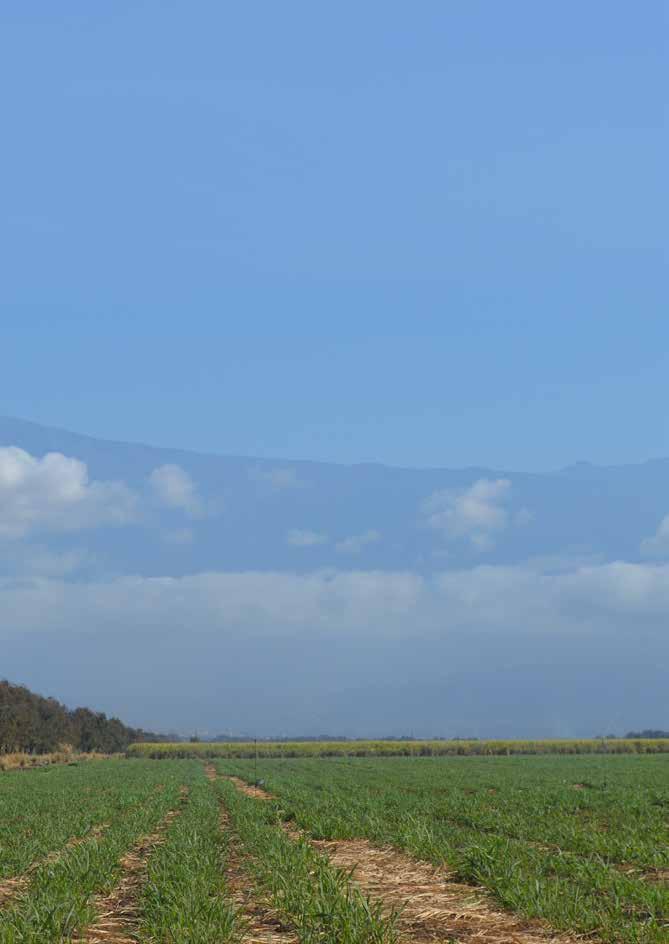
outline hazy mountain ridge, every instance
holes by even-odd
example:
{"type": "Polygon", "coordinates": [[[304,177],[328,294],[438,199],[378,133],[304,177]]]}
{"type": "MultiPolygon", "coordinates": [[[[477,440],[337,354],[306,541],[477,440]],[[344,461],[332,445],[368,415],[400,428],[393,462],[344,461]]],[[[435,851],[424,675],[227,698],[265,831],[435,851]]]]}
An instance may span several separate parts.
{"type": "MultiPolygon", "coordinates": [[[[195,572],[207,568],[301,570],[322,567],[410,568],[425,571],[486,563],[503,564],[554,556],[641,560],[640,542],[652,535],[669,509],[669,459],[659,459],[632,466],[598,468],[582,462],[551,474],[515,473],[483,468],[447,469],[410,469],[371,464],[349,466],[299,460],[292,461],[198,454],[181,450],[102,440],[11,418],[0,418],[0,446],[17,446],[38,457],[53,450],[85,461],[92,481],[121,481],[142,494],[154,469],[173,464],[187,472],[203,501],[217,507],[217,514],[185,515],[173,507],[153,508],[140,515],[129,540],[130,529],[103,527],[87,532],[86,546],[102,568],[150,574],[195,572]],[[509,483],[503,503],[497,506],[507,519],[503,527],[494,528],[489,540],[475,542],[468,533],[433,525],[424,505],[437,493],[464,491],[480,481],[509,483]]],[[[62,536],[44,535],[39,540],[62,547],[62,536]]]]}

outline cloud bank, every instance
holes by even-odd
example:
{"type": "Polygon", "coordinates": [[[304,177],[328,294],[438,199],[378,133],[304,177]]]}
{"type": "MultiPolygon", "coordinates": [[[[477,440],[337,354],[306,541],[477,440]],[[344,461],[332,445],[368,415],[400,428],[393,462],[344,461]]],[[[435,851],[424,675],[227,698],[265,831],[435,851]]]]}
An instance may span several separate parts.
{"type": "Polygon", "coordinates": [[[4,670],[11,676],[21,666],[21,679],[59,695],[64,691],[140,723],[159,727],[192,725],[239,732],[385,734],[403,732],[505,736],[587,735],[663,723],[669,667],[669,565],[616,563],[548,575],[526,567],[483,566],[424,577],[411,572],[321,571],[302,575],[272,572],[212,572],[180,577],[123,577],[83,582],[41,578],[0,580],[0,633],[4,670]],[[42,657],[26,677],[25,648],[38,649],[42,657]]]}
{"type": "Polygon", "coordinates": [[[213,572],[180,577],[145,578],[129,576],[78,583],[42,578],[0,581],[2,612],[0,634],[80,626],[82,633],[103,633],[112,625],[133,626],[161,633],[167,629],[188,626],[191,637],[199,632],[283,634],[299,630],[313,637],[326,632],[338,638],[365,633],[379,639],[399,635],[409,639],[427,632],[443,637],[454,631],[471,633],[521,631],[531,637],[557,633],[577,644],[580,636],[594,632],[606,633],[617,626],[632,639],[642,622],[656,626],[664,642],[669,642],[666,614],[669,609],[669,565],[615,563],[582,567],[570,573],[544,574],[527,567],[480,566],[472,569],[443,572],[427,577],[408,572],[322,570],[303,575],[274,572],[213,572]]]}

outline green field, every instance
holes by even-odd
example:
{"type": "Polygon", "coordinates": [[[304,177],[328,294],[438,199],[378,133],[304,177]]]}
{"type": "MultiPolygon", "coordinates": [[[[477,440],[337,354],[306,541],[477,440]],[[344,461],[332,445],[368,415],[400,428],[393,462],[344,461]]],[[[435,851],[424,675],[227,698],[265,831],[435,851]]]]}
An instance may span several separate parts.
{"type": "Polygon", "coordinates": [[[207,767],[201,759],[152,760],[136,757],[0,774],[0,944],[38,944],[139,941],[148,944],[218,944],[248,940],[392,944],[406,940],[528,942],[575,939],[576,935],[609,942],[669,942],[669,754],[649,755],[271,758],[247,759],[216,757],[207,767]],[[262,779],[264,792],[240,789],[240,781],[251,782],[262,779]],[[424,901],[418,914],[411,899],[424,901]]]}

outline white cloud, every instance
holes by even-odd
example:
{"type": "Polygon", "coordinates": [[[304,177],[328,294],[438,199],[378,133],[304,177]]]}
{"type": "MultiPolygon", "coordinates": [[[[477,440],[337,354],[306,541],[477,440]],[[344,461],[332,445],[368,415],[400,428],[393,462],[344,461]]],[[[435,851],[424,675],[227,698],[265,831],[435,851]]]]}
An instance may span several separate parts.
{"type": "Polygon", "coordinates": [[[42,531],[70,531],[102,525],[121,525],[134,521],[137,515],[137,497],[121,482],[90,482],[85,462],[57,453],[50,453],[41,458],[34,457],[22,449],[11,446],[0,448],[0,537],[11,539],[21,538],[30,533],[42,531]]]}
{"type": "Polygon", "coordinates": [[[290,546],[299,547],[307,547],[325,544],[329,541],[327,535],[309,530],[291,529],[286,536],[286,541],[290,546]]]}
{"type": "Polygon", "coordinates": [[[411,572],[322,571],[306,574],[268,572],[206,573],[170,578],[127,577],[90,581],[20,577],[0,579],[0,648],[7,674],[74,698],[70,665],[78,660],[86,666],[84,694],[76,699],[138,723],[184,726],[191,710],[202,728],[222,717],[237,733],[255,729],[268,732],[333,730],[361,735],[403,731],[416,721],[422,734],[472,733],[482,736],[566,736],[655,725],[665,705],[663,679],[669,670],[669,565],[618,563],[548,575],[521,567],[481,567],[423,577],[411,572]],[[26,668],[25,654],[33,646],[43,657],[26,668]],[[220,678],[233,657],[236,669],[221,689],[220,678]],[[130,645],[135,658],[122,660],[130,645]],[[112,683],[122,671],[124,686],[112,683]],[[330,720],[323,727],[321,709],[330,720]]]}
{"type": "Polygon", "coordinates": [[[651,557],[669,557],[669,515],[666,515],[661,521],[654,536],[641,541],[641,552],[644,556],[651,557]]]}
{"type": "Polygon", "coordinates": [[[510,496],[511,482],[507,479],[480,479],[467,489],[461,490],[448,489],[435,492],[422,504],[422,511],[426,518],[428,526],[440,532],[449,539],[466,539],[478,551],[489,551],[494,547],[496,536],[509,525],[509,514],[504,505],[510,496]]]}
{"type": "Polygon", "coordinates": [[[271,468],[265,468],[261,466],[255,466],[249,470],[249,479],[269,487],[273,491],[280,491],[292,489],[297,489],[305,487],[307,483],[299,478],[297,470],[293,467],[288,466],[271,468]]]}
{"type": "Polygon", "coordinates": [[[149,476],[149,482],[158,500],[167,507],[181,510],[193,517],[200,517],[204,512],[204,506],[197,492],[196,486],[190,475],[180,466],[173,464],[167,464],[155,469],[149,476]]]}
{"type": "Polygon", "coordinates": [[[569,573],[543,574],[525,567],[482,566],[425,577],[409,572],[347,571],[319,571],[304,575],[271,572],[207,573],[175,578],[124,577],[106,581],[76,582],[38,578],[0,579],[0,639],[30,631],[103,633],[136,628],[144,634],[180,631],[188,624],[190,634],[215,634],[217,638],[243,639],[246,634],[283,635],[297,632],[334,638],[391,637],[410,638],[514,634],[524,633],[534,637],[558,634],[573,641],[594,632],[609,640],[618,632],[636,642],[642,629],[650,627],[666,639],[666,614],[669,607],[669,565],[615,563],[581,567],[569,573]]]}
{"type": "Polygon", "coordinates": [[[358,554],[367,546],[380,541],[380,533],[375,530],[368,530],[366,532],[348,537],[336,543],[335,548],[339,553],[358,554]]]}

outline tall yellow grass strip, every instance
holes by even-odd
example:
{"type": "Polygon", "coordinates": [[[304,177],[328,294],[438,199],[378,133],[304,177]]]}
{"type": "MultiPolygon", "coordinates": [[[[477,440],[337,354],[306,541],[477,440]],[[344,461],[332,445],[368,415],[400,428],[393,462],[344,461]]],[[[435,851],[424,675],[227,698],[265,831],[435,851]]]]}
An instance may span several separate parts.
{"type": "Polygon", "coordinates": [[[0,754],[0,771],[8,771],[21,769],[25,770],[55,765],[76,764],[82,761],[108,759],[111,755],[94,752],[90,753],[75,753],[71,751],[59,751],[46,754],[32,754],[21,752],[16,752],[4,754],[0,754]]]}

